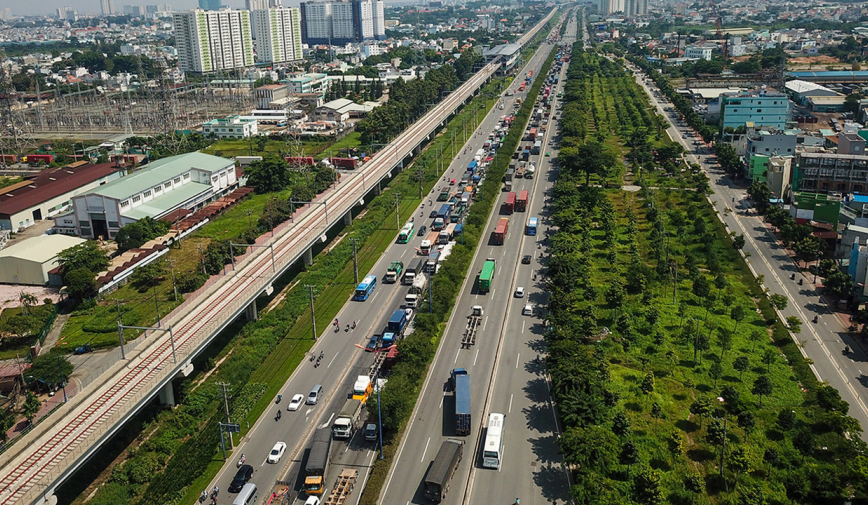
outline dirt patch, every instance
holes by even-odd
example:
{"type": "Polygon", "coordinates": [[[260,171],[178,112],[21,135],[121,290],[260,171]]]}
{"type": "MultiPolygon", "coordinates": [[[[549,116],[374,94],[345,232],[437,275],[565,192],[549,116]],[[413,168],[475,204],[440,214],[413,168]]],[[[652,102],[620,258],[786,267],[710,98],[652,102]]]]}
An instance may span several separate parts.
{"type": "Polygon", "coordinates": [[[791,57],[787,58],[787,67],[795,65],[826,65],[839,64],[841,63],[838,58],[826,55],[819,55],[815,56],[791,57]]]}

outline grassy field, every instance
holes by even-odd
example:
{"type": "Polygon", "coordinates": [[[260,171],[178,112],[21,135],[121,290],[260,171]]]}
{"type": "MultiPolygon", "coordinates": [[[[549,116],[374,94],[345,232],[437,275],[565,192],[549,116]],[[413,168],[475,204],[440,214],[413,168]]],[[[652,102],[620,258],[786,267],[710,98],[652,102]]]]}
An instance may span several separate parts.
{"type": "MultiPolygon", "coordinates": [[[[283,152],[294,152],[296,148],[295,144],[269,138],[265,144],[264,149],[259,149],[257,139],[226,139],[218,141],[201,152],[224,157],[278,155],[283,152]]],[[[301,142],[300,146],[306,156],[315,156],[318,160],[324,158],[327,150],[337,151],[338,149],[350,147],[359,147],[359,133],[354,131],[336,141],[332,139],[324,140],[314,140],[308,139],[301,142]]]]}

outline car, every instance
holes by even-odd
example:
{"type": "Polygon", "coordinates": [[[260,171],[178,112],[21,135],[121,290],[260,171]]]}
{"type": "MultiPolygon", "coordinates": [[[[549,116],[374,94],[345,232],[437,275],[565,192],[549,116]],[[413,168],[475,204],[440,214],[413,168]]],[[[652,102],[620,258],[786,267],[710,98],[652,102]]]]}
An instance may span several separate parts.
{"type": "Polygon", "coordinates": [[[524,255],[522,258],[522,264],[530,264],[532,259],[531,255],[524,255]]]}
{"type": "Polygon", "coordinates": [[[287,411],[297,411],[300,407],[304,400],[304,396],[301,394],[297,394],[292,397],[287,407],[287,411]]]}
{"type": "Polygon", "coordinates": [[[524,292],[524,287],[517,287],[514,293],[514,296],[517,298],[523,298],[524,296],[525,290],[524,292]]]}
{"type": "Polygon", "coordinates": [[[286,443],[279,441],[273,447],[267,458],[267,463],[271,463],[273,464],[279,462],[286,449],[286,443]]]}
{"type": "Polygon", "coordinates": [[[315,496],[309,496],[305,502],[304,505],[320,505],[321,501],[319,497],[315,496]]]}
{"type": "Polygon", "coordinates": [[[419,228],[418,234],[416,235],[420,236],[424,236],[427,231],[427,226],[423,225],[419,228]]]}
{"type": "Polygon", "coordinates": [[[250,465],[245,464],[240,467],[228,488],[229,493],[235,493],[240,492],[244,485],[249,481],[253,474],[254,468],[250,465]]]}
{"type": "Polygon", "coordinates": [[[533,308],[532,306],[529,302],[527,305],[526,303],[522,311],[522,315],[531,316],[533,315],[533,308]]]}
{"type": "Polygon", "coordinates": [[[368,351],[372,352],[376,350],[379,344],[380,336],[378,335],[373,335],[370,339],[365,348],[367,352],[368,351]]]}
{"type": "Polygon", "coordinates": [[[455,185],[456,183],[456,179],[453,178],[452,180],[451,178],[449,184],[451,185],[455,185]]]}
{"type": "Polygon", "coordinates": [[[551,152],[550,151],[546,151],[545,154],[546,157],[550,157],[551,156],[551,152]]]}
{"type": "Polygon", "coordinates": [[[429,218],[433,218],[432,219],[437,217],[437,211],[438,210],[434,209],[429,213],[429,218]]]}

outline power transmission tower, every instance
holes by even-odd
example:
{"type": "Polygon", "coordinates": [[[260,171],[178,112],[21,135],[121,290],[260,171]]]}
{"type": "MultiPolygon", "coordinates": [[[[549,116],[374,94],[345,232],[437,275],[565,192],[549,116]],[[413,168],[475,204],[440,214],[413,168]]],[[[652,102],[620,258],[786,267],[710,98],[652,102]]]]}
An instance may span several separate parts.
{"type": "MultiPolygon", "coordinates": [[[[19,95],[12,82],[10,69],[0,65],[0,155],[13,154],[20,157],[26,154],[30,147],[31,142],[28,125],[23,112],[24,108],[19,102],[19,95]]],[[[0,52],[0,60],[5,59],[4,53],[0,52]]],[[[1,161],[5,163],[5,158],[1,161]]]]}
{"type": "MultiPolygon", "coordinates": [[[[226,424],[230,423],[230,417],[228,403],[228,394],[227,389],[230,388],[230,383],[219,382],[215,384],[222,388],[222,392],[224,401],[224,408],[226,420],[226,424]]],[[[231,431],[228,436],[229,446],[230,450],[233,446],[231,431]]]]}

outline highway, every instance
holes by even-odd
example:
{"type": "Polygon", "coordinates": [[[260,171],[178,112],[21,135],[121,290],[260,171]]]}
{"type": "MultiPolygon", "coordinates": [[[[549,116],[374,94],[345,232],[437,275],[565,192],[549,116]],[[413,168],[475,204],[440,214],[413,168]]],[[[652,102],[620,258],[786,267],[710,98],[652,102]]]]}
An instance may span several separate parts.
{"type": "MultiPolygon", "coordinates": [[[[537,319],[520,314],[526,299],[512,298],[515,286],[533,287],[532,271],[540,266],[536,258],[531,265],[520,265],[521,254],[538,255],[534,240],[524,236],[526,218],[541,210],[543,190],[551,185],[554,175],[548,172],[550,158],[543,157],[555,128],[550,126],[540,155],[530,158],[540,167],[534,179],[514,179],[514,193],[526,188],[531,194],[528,213],[517,212],[510,217],[510,225],[504,245],[491,245],[488,241],[499,218],[506,193],[502,193],[489,219],[488,231],[478,249],[437,353],[379,501],[387,504],[427,503],[421,481],[442,442],[447,438],[461,438],[465,441],[464,456],[452,481],[444,503],[451,504],[476,502],[483,503],[511,503],[518,492],[528,504],[568,499],[567,475],[560,468],[555,424],[542,371],[530,364],[540,345],[540,337],[532,332],[537,319]],[[479,443],[487,417],[486,398],[494,397],[493,406],[506,416],[506,462],[501,471],[481,470],[479,443]],[[456,437],[454,430],[454,398],[446,383],[452,368],[466,368],[470,374],[473,428],[470,437],[456,437]],[[485,312],[476,345],[468,349],[460,348],[466,319],[473,305],[481,305],[485,312]],[[482,295],[477,288],[477,277],[486,258],[494,258],[498,264],[491,291],[482,295]],[[477,485],[472,481],[474,473],[483,484],[477,485]]],[[[544,45],[531,59],[523,72],[533,68],[535,78],[544,78],[539,69],[552,46],[544,45]]],[[[535,286],[528,294],[531,302],[539,303],[543,296],[535,286]]],[[[483,122],[482,135],[494,128],[494,117],[483,122]]]]}
{"type": "MultiPolygon", "coordinates": [[[[671,105],[661,93],[656,99],[653,83],[646,84],[640,74],[641,70],[628,64],[637,75],[637,81],[649,95],[658,113],[666,117],[670,125],[666,133],[688,151],[688,160],[698,164],[702,158],[703,169],[709,177],[709,184],[714,193],[710,198],[720,218],[730,230],[745,237],[744,253],[748,255],[747,262],[755,274],[764,276],[764,287],[770,288],[769,294],[784,294],[788,299],[788,306],[780,312],[783,317],[796,316],[802,321],[802,330],[796,337],[803,355],[813,361],[811,367],[819,379],[836,388],[850,405],[849,415],[857,419],[864,430],[868,428],[868,409],[864,400],[868,397],[868,369],[865,365],[868,355],[856,339],[849,335],[845,323],[832,313],[812,283],[813,275],[802,274],[763,221],[753,209],[744,189],[734,184],[719,166],[707,163],[707,158],[711,151],[701,145],[693,145],[700,137],[685,124],[677,119],[677,113],[665,111],[671,105]],[[846,356],[843,351],[847,344],[854,351],[846,356]],[[817,324],[811,323],[815,315],[820,318],[817,324]],[[796,280],[790,280],[792,274],[796,274],[796,280]],[[800,278],[804,285],[797,284],[800,278]]],[[[868,434],[864,431],[860,435],[863,440],[868,441],[868,434]]]]}
{"type": "MultiPolygon", "coordinates": [[[[303,481],[301,475],[313,431],[319,427],[330,427],[344,403],[358,375],[367,375],[375,355],[362,349],[372,334],[381,334],[392,312],[401,307],[409,286],[400,283],[388,284],[381,281],[391,261],[401,260],[406,267],[414,257],[425,258],[416,252],[424,238],[416,233],[408,244],[392,243],[370,272],[359,272],[360,281],[367,274],[377,275],[377,287],[366,301],[348,301],[337,316],[341,328],[337,331],[331,326],[322,331],[312,354],[325,354],[321,366],[315,368],[313,362],[305,361],[292,375],[282,389],[282,401],[260,418],[235,450],[232,457],[208,487],[219,486],[223,496],[236,472],[236,463],[242,452],[255,471],[251,481],[257,485],[262,503],[266,503],[275,480],[292,482],[291,502],[303,503],[307,495],[299,492],[303,481]],[[286,406],[293,395],[301,394],[306,397],[314,384],[324,385],[323,395],[317,406],[304,405],[296,412],[286,412],[286,406]],[[289,448],[279,464],[268,464],[264,460],[276,441],[285,441],[289,448]],[[356,322],[356,328],[346,332],[346,325],[356,322]],[[281,418],[276,420],[276,411],[281,409],[281,418]]],[[[331,488],[338,473],[344,467],[357,469],[359,473],[356,487],[348,503],[355,503],[378,453],[377,443],[364,441],[360,429],[350,442],[333,440],[330,469],[326,478],[326,491],[331,488]]],[[[486,136],[474,134],[463,149],[459,147],[442,180],[435,186],[412,215],[417,231],[422,224],[430,227],[428,198],[436,209],[440,203],[434,201],[441,190],[458,188],[448,184],[448,179],[461,177],[477,149],[481,148],[486,136]]],[[[510,106],[501,111],[496,104],[474,133],[490,132],[500,117],[514,110],[510,106]]],[[[512,104],[511,98],[500,97],[499,103],[512,104]]],[[[536,57],[532,62],[538,67],[543,61],[536,57]]],[[[402,223],[408,221],[412,216],[402,216],[402,223]]]]}
{"type": "MultiPolygon", "coordinates": [[[[265,236],[258,241],[263,247],[254,248],[228,275],[213,277],[204,292],[185,303],[163,319],[164,328],[172,327],[172,332],[154,332],[137,340],[130,348],[126,358],[107,371],[101,384],[84,390],[57,411],[50,422],[40,424],[0,457],[0,503],[39,503],[50,498],[56,486],[64,480],[127,420],[163,387],[181,372],[190,370],[189,360],[207,346],[211,339],[270,287],[271,280],[302,257],[327,229],[359,203],[421,144],[497,70],[497,64],[492,62],[468,80],[381,151],[354,176],[318,198],[315,204],[301,210],[292,222],[277,227],[273,237],[265,236]]],[[[547,18],[520,40],[524,44],[555,13],[554,8],[547,18]]],[[[322,371],[336,367],[341,370],[346,363],[332,360],[322,371]]]]}

